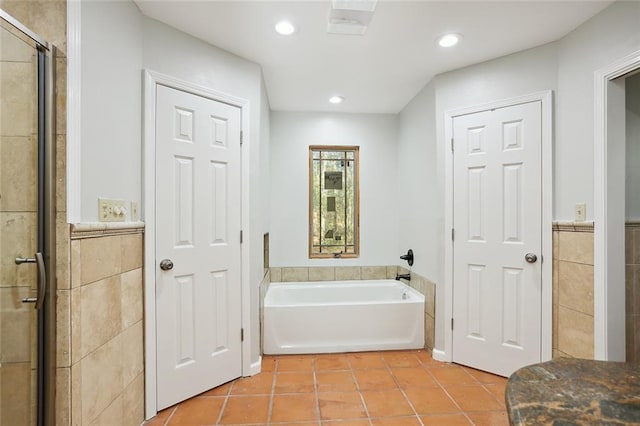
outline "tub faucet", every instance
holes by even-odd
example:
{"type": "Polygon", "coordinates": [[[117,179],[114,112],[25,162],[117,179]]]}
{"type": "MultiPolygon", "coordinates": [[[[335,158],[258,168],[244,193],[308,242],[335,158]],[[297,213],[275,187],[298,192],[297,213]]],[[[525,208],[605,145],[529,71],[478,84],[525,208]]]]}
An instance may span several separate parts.
{"type": "Polygon", "coordinates": [[[405,273],[407,274],[397,274],[395,278],[395,280],[406,279],[404,280],[410,281],[411,279],[410,273],[405,273]]]}

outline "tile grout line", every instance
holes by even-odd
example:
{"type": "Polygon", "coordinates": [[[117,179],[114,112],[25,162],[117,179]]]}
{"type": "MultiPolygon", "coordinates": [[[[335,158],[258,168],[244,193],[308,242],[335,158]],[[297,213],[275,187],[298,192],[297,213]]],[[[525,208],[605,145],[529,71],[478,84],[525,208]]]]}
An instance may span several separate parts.
{"type": "MultiPolygon", "coordinates": [[[[395,375],[393,374],[393,370],[384,357],[383,356],[383,361],[384,361],[398,389],[401,393],[407,402],[414,413],[414,414],[421,426],[425,426],[420,416],[412,403],[401,386],[395,375]]],[[[420,359],[417,360],[422,368],[422,363],[420,359]]]]}
{"type": "Polygon", "coordinates": [[[173,410],[170,415],[169,415],[165,421],[164,426],[165,426],[169,425],[170,421],[174,415],[177,410],[177,409],[180,404],[176,404],[173,409],[173,410]]]}
{"type": "Polygon", "coordinates": [[[216,425],[220,424],[224,411],[226,408],[232,390],[236,382],[232,381],[230,386],[226,393],[225,398],[221,407],[215,423],[216,425]]]}
{"type": "Polygon", "coordinates": [[[276,380],[278,372],[277,369],[279,362],[279,356],[274,359],[273,375],[270,394],[269,398],[269,405],[267,415],[267,420],[266,418],[267,425],[270,424],[273,410],[273,403],[275,394],[276,380]]]}

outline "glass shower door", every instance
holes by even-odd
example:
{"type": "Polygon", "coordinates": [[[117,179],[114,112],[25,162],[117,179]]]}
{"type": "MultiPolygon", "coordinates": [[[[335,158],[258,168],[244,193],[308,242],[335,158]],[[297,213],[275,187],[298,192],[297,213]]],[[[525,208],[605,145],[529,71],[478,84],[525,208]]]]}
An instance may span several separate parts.
{"type": "Polygon", "coordinates": [[[0,18],[0,424],[19,426],[37,424],[38,384],[42,377],[38,370],[39,342],[38,322],[43,320],[41,310],[34,309],[38,285],[38,264],[33,261],[42,244],[39,229],[40,178],[39,167],[39,102],[38,51],[34,42],[12,26],[0,18]]]}

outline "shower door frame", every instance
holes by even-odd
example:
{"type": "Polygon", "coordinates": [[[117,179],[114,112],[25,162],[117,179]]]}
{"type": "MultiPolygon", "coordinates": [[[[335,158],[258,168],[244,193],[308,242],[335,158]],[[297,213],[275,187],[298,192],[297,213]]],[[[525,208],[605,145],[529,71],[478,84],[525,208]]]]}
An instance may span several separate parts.
{"type": "Polygon", "coordinates": [[[34,42],[37,56],[37,120],[38,136],[37,149],[38,155],[37,176],[38,193],[37,250],[43,253],[46,273],[44,281],[45,291],[43,304],[37,315],[37,385],[36,424],[39,426],[55,424],[56,351],[56,178],[55,109],[55,70],[54,61],[56,48],[2,9],[0,9],[0,18],[34,42]]]}

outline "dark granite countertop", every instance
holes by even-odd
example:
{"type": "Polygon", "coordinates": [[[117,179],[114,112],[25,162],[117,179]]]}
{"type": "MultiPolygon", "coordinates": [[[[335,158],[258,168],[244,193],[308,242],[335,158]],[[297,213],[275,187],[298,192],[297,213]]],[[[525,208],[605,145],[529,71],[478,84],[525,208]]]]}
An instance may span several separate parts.
{"type": "Polygon", "coordinates": [[[505,398],[511,425],[619,425],[640,424],[640,364],[598,361],[566,358],[555,360],[522,368],[511,375],[507,383],[505,398]]]}

